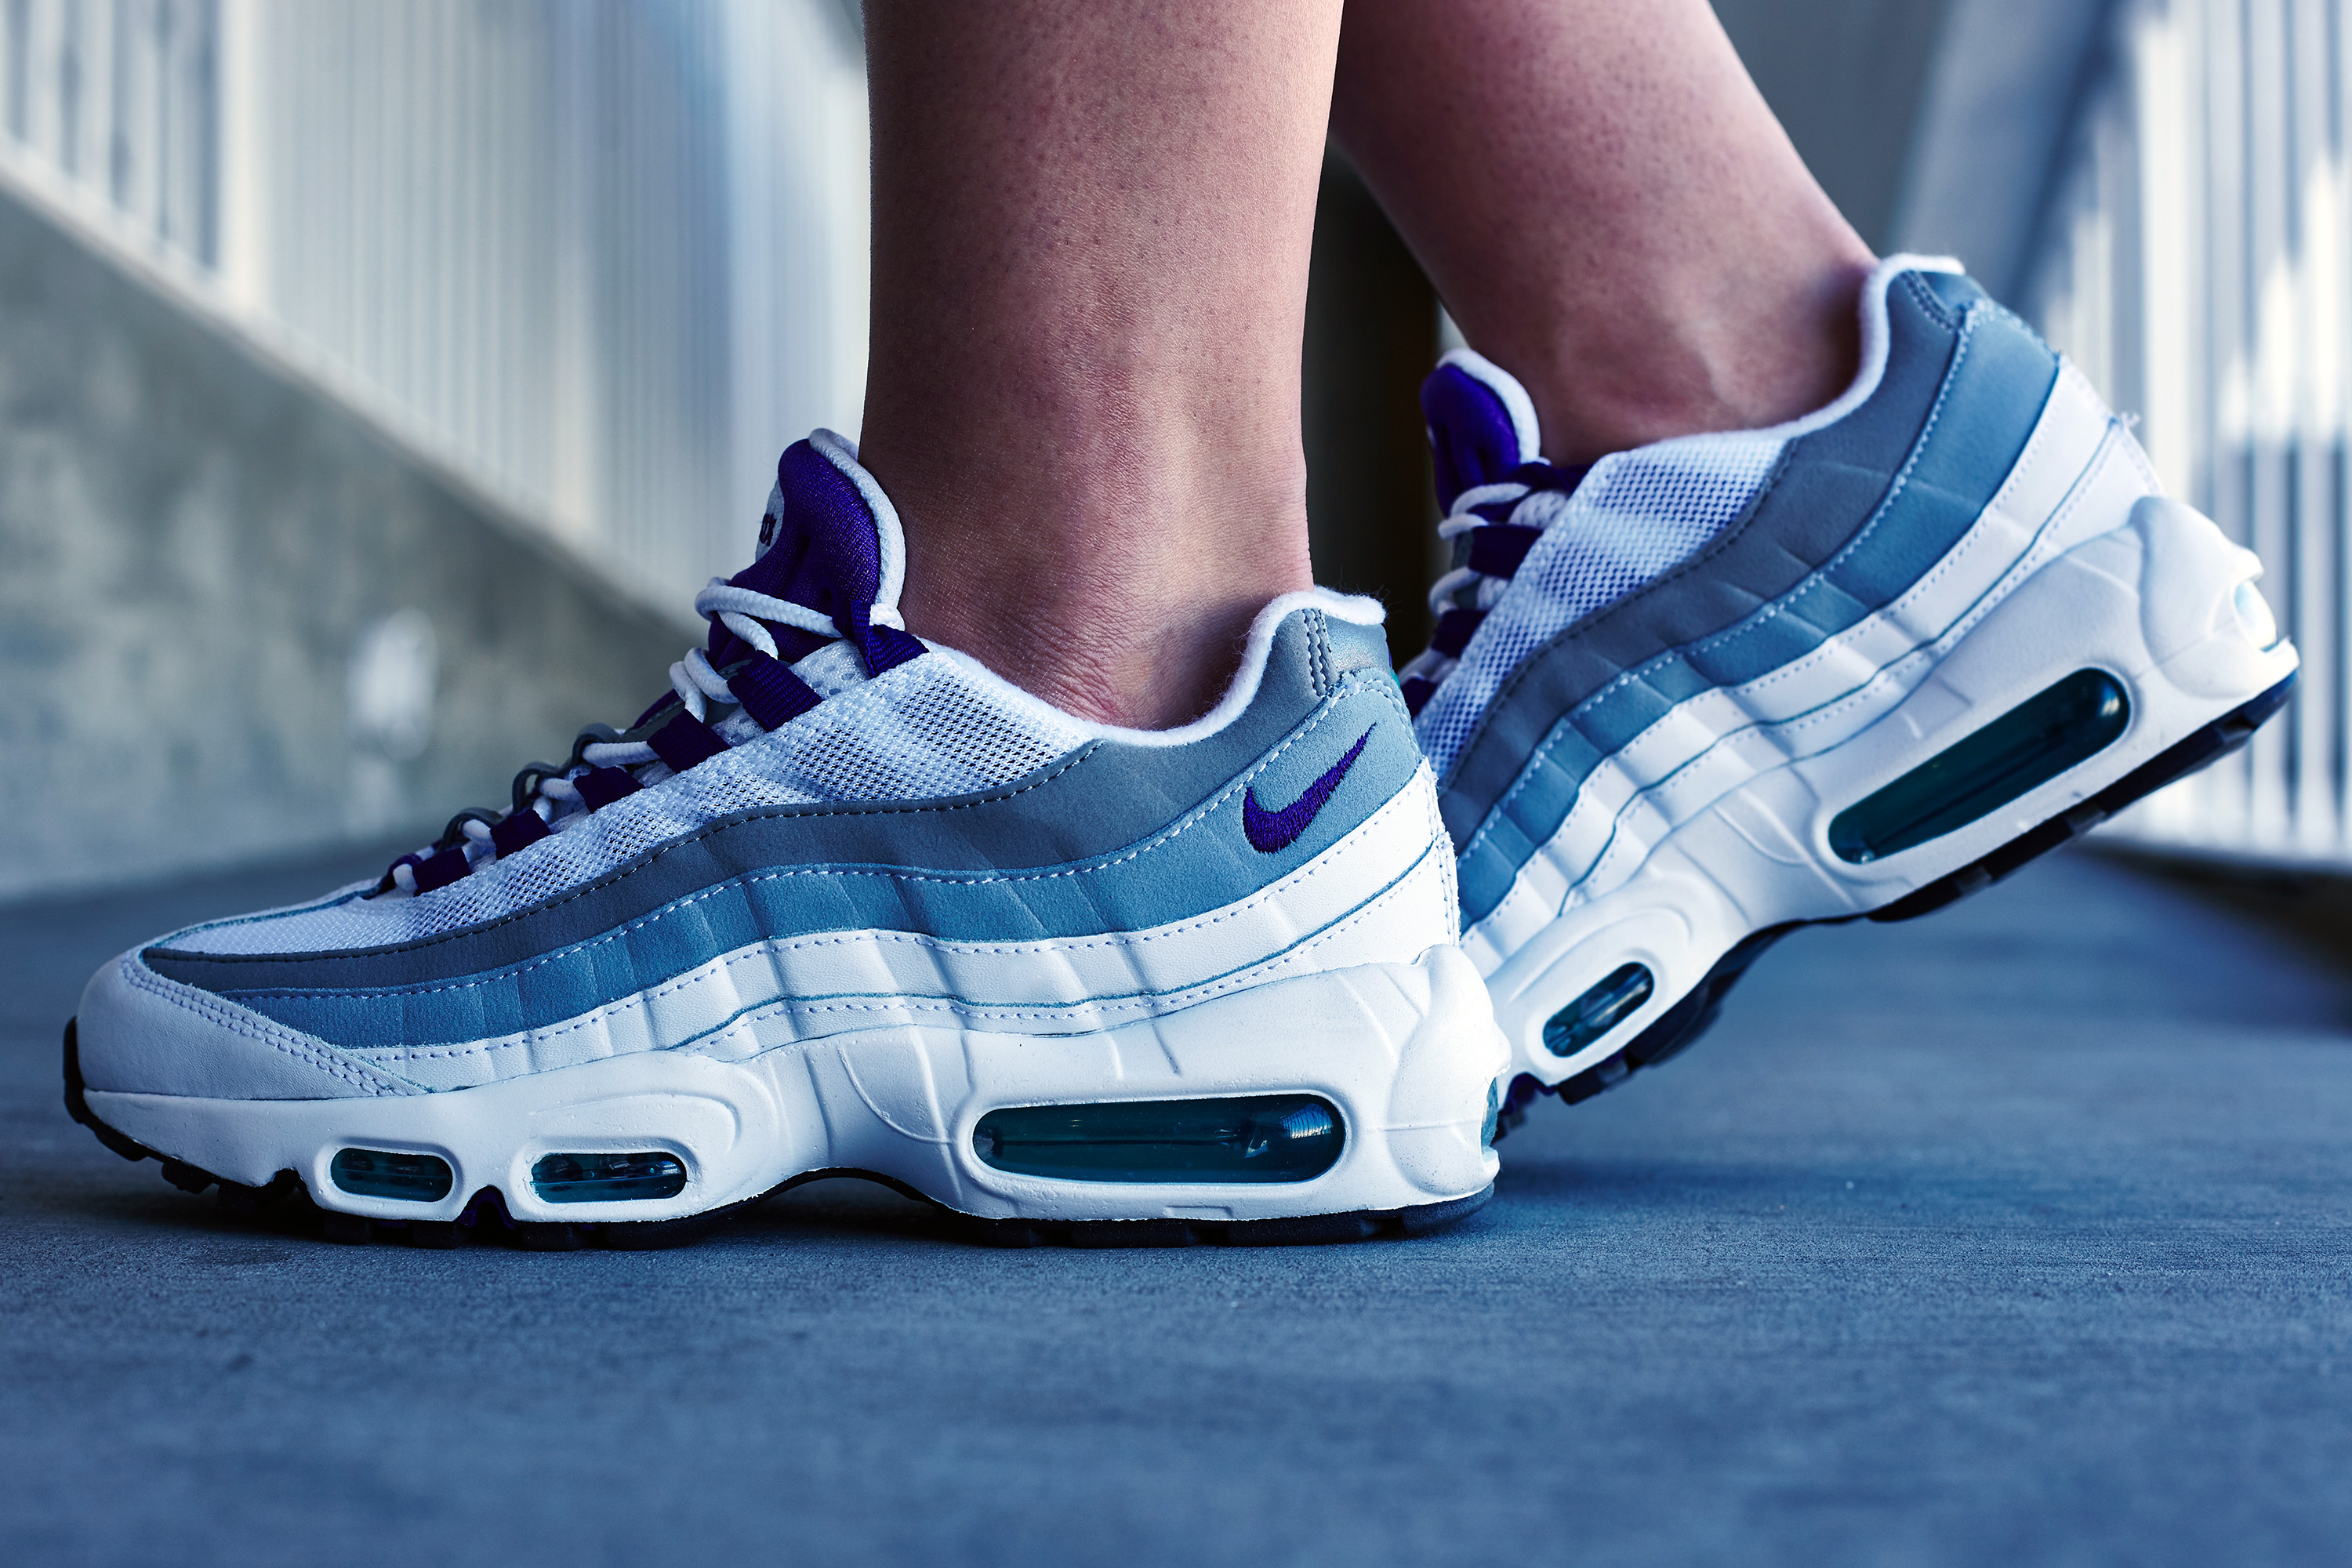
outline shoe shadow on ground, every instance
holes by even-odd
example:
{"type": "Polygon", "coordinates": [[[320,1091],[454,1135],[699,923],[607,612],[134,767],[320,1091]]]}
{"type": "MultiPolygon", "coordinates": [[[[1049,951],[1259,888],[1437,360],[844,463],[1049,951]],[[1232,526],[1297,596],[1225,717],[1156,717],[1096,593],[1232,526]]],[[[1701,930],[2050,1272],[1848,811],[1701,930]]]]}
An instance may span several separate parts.
{"type": "MultiPolygon", "coordinates": [[[[270,1258],[284,1258],[290,1247],[331,1245],[322,1227],[323,1215],[298,1189],[247,1214],[229,1213],[213,1191],[189,1195],[162,1183],[124,1182],[101,1167],[100,1178],[51,1188],[12,1191],[12,1206],[20,1221],[66,1229],[99,1228],[124,1238],[180,1244],[182,1256],[216,1253],[223,1246],[268,1241],[270,1258]]],[[[953,1216],[873,1181],[845,1176],[824,1178],[756,1200],[678,1239],[678,1247],[724,1240],[784,1246],[815,1239],[930,1242],[957,1247],[974,1244],[958,1231],[953,1216]]],[[[449,1246],[592,1251],[593,1247],[530,1246],[487,1204],[449,1246]]],[[[380,1228],[373,1240],[398,1247],[405,1238],[398,1228],[380,1228]]]]}
{"type": "Polygon", "coordinates": [[[1497,1204],[1519,1228],[1546,1231],[1567,1242],[1580,1235],[1604,1239],[1622,1235],[1625,1226],[1705,1225],[1780,1216],[1799,1218],[1818,1236],[1880,1229],[1899,1215],[1957,1216],[1982,1228],[1999,1228],[2021,1215],[2056,1215],[2052,1184],[2022,1171],[1894,1172],[1852,1165],[1853,1175],[1769,1163],[1702,1159],[1525,1157],[1507,1163],[1497,1184],[1497,1204]]]}
{"type": "MultiPolygon", "coordinates": [[[[1011,1241],[976,1228],[960,1216],[870,1178],[844,1174],[824,1176],[754,1200],[740,1208],[697,1221],[656,1249],[726,1243],[789,1248],[808,1243],[913,1242],[960,1249],[995,1249],[1048,1243],[1011,1241]]],[[[227,1240],[269,1238],[295,1245],[328,1247],[349,1238],[329,1234],[330,1220],[298,1187],[272,1196],[250,1213],[232,1213],[212,1194],[179,1194],[159,1182],[153,1191],[135,1192],[116,1179],[61,1190],[14,1192],[19,1219],[73,1230],[95,1229],[151,1243],[213,1246],[227,1240]]],[[[509,1223],[487,1202],[477,1205],[454,1237],[419,1244],[399,1226],[377,1226],[366,1239],[379,1245],[426,1247],[430,1250],[488,1247],[534,1252],[600,1250],[594,1239],[533,1237],[509,1223]]],[[[1482,1217],[1475,1214],[1447,1229],[1465,1232],[1482,1217]]],[[[1156,1247],[1192,1245],[1179,1237],[1140,1244],[1156,1247]]],[[[1381,1237],[1364,1244],[1395,1243],[1411,1237],[1381,1237]]]]}

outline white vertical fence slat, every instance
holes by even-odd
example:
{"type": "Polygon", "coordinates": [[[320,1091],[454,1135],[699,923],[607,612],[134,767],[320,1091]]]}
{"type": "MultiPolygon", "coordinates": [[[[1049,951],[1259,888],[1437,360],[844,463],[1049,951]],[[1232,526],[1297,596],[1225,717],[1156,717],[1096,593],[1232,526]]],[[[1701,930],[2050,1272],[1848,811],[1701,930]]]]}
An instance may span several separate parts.
{"type": "Polygon", "coordinates": [[[677,611],[705,577],[740,565],[781,447],[821,423],[855,434],[864,375],[866,181],[863,80],[852,5],[837,0],[9,0],[0,6],[0,166],[20,188],[91,218],[85,230],[160,264],[144,271],[282,346],[408,439],[598,561],[627,590],[677,611]]]}
{"type": "Polygon", "coordinates": [[[2347,63],[2352,58],[2343,0],[2119,0],[2111,40],[2052,190],[2021,304],[2123,410],[2145,416],[2139,431],[2165,482],[2264,557],[2264,592],[2305,656],[2299,697],[2244,752],[2157,796],[2111,829],[2150,843],[2285,863],[2352,865],[2352,680],[2347,680],[2352,622],[2347,454],[2352,434],[2352,200],[2346,163],[2347,63]]]}

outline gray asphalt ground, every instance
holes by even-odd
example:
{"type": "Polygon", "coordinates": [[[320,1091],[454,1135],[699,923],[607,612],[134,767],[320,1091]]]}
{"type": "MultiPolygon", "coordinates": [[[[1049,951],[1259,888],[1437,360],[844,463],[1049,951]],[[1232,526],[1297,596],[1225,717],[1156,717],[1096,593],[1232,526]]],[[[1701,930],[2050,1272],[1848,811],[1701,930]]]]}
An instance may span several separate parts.
{"type": "Polygon", "coordinates": [[[1927,922],[1801,932],[1764,962],[1694,1052],[1573,1111],[1545,1101],[1508,1142],[1499,1200],[1447,1235],[1337,1248],[1119,1252],[976,1250],[944,1238],[920,1206],[864,1184],[828,1181],[772,1200],[692,1250],[637,1254],[355,1248],[236,1224],[100,1148],[58,1105],[58,1033],[87,973],[110,952],[179,921],[314,891],[341,867],[0,911],[0,1561],[623,1564],[681,1562],[1064,1563],[2342,1563],[2352,1557],[2352,979],[2169,886],[2077,851],[1927,922]]]}

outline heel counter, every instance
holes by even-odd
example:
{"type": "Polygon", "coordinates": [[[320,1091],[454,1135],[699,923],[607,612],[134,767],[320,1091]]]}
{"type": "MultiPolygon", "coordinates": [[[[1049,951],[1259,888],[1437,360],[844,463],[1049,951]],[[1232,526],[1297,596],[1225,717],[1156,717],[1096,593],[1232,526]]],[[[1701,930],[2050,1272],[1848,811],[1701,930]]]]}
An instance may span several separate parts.
{"type": "Polygon", "coordinates": [[[1333,679],[1361,670],[1375,671],[1393,680],[1391,658],[1383,625],[1345,621],[1319,611],[1315,614],[1328,648],[1327,657],[1333,679]]]}
{"type": "Polygon", "coordinates": [[[2016,363],[2033,366],[2052,383],[2056,380],[2065,361],[2031,323],[2002,304],[1965,274],[1920,272],[1907,275],[1917,283],[1919,294],[1932,300],[1955,330],[1964,325],[1969,335],[1979,341],[1979,353],[1984,353],[1987,339],[2000,339],[1999,346],[2016,363]]]}
{"type": "Polygon", "coordinates": [[[1413,719],[1396,678],[1382,626],[1343,621],[1318,614],[1316,634],[1324,646],[1323,658],[1335,693],[1342,684],[1354,684],[1378,696],[1377,703],[1368,701],[1377,730],[1393,732],[1419,761],[1400,791],[1423,827],[1418,855],[1431,874],[1406,878],[1430,903],[1435,927],[1445,933],[1444,945],[1458,945],[1462,919],[1454,841],[1445,823],[1435,773],[1422,753],[1413,719]]]}
{"type": "Polygon", "coordinates": [[[1393,673],[1381,627],[1309,612],[1302,618],[1323,716],[1342,720],[1342,730],[1362,731],[1358,747],[1410,763],[1407,774],[1387,790],[1373,812],[1413,824],[1409,841],[1392,840],[1394,881],[1362,910],[1388,929],[1398,946],[1392,956],[1415,961],[1435,948],[1459,946],[1462,918],[1454,843],[1446,827],[1435,775],[1421,750],[1412,719],[1393,673]]]}
{"type": "Polygon", "coordinates": [[[1440,897],[1444,928],[1454,934],[1453,939],[1457,946],[1465,925],[1462,911],[1458,871],[1454,842],[1444,818],[1442,804],[1433,772],[1424,764],[1412,786],[1422,792],[1430,833],[1430,853],[1442,868],[1440,897]]]}

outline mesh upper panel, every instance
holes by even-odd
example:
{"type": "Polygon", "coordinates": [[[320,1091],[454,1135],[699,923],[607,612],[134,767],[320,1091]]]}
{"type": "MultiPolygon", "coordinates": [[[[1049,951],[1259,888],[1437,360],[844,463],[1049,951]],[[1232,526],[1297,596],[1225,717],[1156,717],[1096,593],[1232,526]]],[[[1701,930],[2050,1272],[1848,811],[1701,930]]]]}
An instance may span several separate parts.
{"type": "Polygon", "coordinates": [[[946,658],[916,659],[820,706],[777,733],[786,741],[787,764],[814,798],[829,800],[919,799],[966,793],[1022,776],[1081,743],[1086,734],[1075,725],[1050,735],[1036,728],[1036,721],[1001,706],[994,697],[962,679],[946,658]]]}
{"type": "Polygon", "coordinates": [[[240,920],[185,933],[173,942],[180,950],[227,953],[319,952],[403,942],[499,918],[577,887],[663,842],[689,835],[720,816],[764,806],[824,802],[924,799],[983,790],[1022,776],[1084,743],[1088,732],[1034,704],[1018,711],[968,679],[946,658],[926,657],[895,667],[767,734],[615,802],[512,856],[482,866],[443,889],[416,898],[360,899],[283,917],[240,920]]]}
{"type": "Polygon", "coordinates": [[[1583,617],[1623,597],[1686,558],[1744,511],[1773,470],[1786,444],[1780,437],[1737,434],[1687,437],[1608,457],[1596,465],[1550,522],[1416,722],[1416,731],[1433,769],[1443,778],[1512,669],[1530,654],[1583,617]]]}

